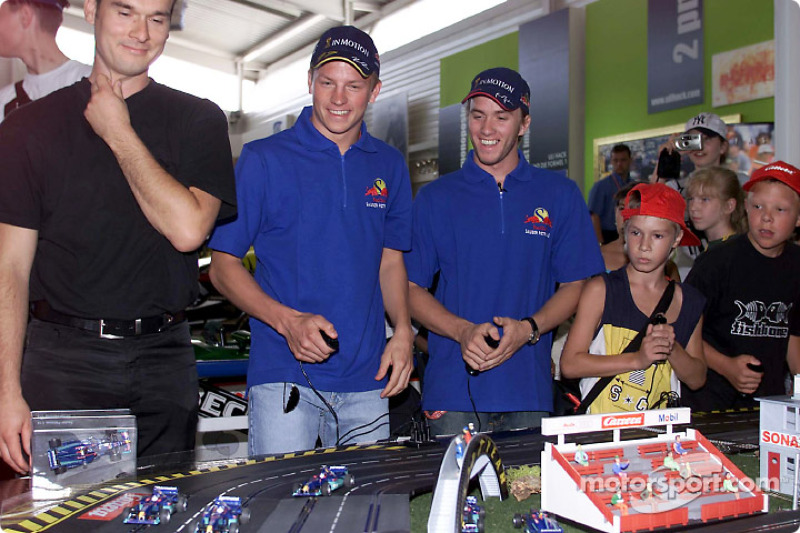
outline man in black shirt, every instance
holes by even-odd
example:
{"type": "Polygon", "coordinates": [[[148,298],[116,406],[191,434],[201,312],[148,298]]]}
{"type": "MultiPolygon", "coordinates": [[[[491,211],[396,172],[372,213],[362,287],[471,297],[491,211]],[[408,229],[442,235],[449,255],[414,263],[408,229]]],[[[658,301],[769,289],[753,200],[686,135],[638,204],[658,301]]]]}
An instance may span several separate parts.
{"type": "Polygon", "coordinates": [[[91,77],[18,110],[0,126],[0,186],[5,191],[0,200],[0,384],[0,457],[20,473],[29,469],[21,449],[30,452],[30,409],[130,408],[137,417],[140,456],[193,449],[197,417],[197,375],[184,310],[197,291],[196,249],[203,243],[218,217],[233,216],[235,200],[232,165],[225,116],[215,105],[157,84],[148,78],[149,65],[162,53],[167,37],[173,0],[86,0],[84,7],[86,20],[95,26],[96,53],[91,77]]]}

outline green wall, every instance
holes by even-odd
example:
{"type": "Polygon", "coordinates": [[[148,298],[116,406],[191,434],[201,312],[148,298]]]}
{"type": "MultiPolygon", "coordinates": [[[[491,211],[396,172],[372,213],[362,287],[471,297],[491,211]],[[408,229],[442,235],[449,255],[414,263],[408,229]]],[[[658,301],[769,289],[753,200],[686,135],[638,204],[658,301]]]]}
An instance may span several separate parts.
{"type": "MultiPolygon", "coordinates": [[[[743,122],[774,122],[774,98],[769,98],[712,109],[711,67],[714,54],[774,39],[774,0],[704,0],[704,47],[706,71],[704,104],[648,115],[647,107],[647,0],[602,0],[586,5],[585,134],[585,189],[587,196],[594,179],[593,139],[681,124],[701,111],[711,111],[721,115],[741,114],[743,122]]],[[[467,94],[471,80],[480,71],[497,65],[518,69],[518,32],[510,34],[442,59],[440,63],[440,108],[456,104],[467,94]]]]}
{"type": "Polygon", "coordinates": [[[518,32],[513,33],[441,59],[440,64],[440,108],[459,103],[469,91],[471,80],[480,72],[491,67],[504,67],[518,69],[518,32]]]}
{"type": "Polygon", "coordinates": [[[701,111],[711,111],[720,115],[741,114],[743,122],[774,122],[774,99],[770,98],[716,108],[712,108],[711,67],[714,54],[774,39],[774,11],[773,0],[704,0],[705,103],[649,115],[647,109],[647,0],[601,0],[586,6],[586,21],[585,190],[589,191],[593,181],[593,139],[682,123],[701,111]]]}

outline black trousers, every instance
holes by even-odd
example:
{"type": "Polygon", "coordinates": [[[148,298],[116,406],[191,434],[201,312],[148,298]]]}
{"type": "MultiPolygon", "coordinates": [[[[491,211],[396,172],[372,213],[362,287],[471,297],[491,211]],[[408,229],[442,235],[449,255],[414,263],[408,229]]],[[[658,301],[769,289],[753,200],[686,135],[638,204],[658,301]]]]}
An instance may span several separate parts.
{"type": "Polygon", "coordinates": [[[190,339],[189,326],[185,321],[161,333],[116,339],[100,339],[97,334],[74,328],[32,319],[29,323],[21,373],[22,394],[32,410],[97,409],[129,408],[138,420],[138,456],[148,456],[194,449],[199,393],[195,358],[190,339]]]}

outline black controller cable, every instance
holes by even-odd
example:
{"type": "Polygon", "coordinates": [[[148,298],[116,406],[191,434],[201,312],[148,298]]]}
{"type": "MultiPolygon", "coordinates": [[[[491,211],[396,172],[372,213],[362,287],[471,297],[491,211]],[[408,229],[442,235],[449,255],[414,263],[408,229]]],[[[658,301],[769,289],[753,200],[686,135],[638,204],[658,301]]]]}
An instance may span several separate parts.
{"type": "MultiPolygon", "coordinates": [[[[373,428],[353,434],[353,432],[368,428],[377,423],[383,418],[388,417],[389,413],[388,412],[380,415],[371,421],[353,428],[341,436],[341,444],[343,445],[347,443],[347,442],[360,436],[368,434],[377,429],[386,425],[390,425],[388,421],[382,423],[373,428]]],[[[388,441],[391,439],[380,439],[378,442],[382,440],[388,441]]]]}
{"type": "Polygon", "coordinates": [[[474,414],[477,420],[477,433],[481,433],[481,421],[479,415],[477,411],[475,402],[471,392],[470,383],[473,376],[470,374],[468,374],[467,381],[467,390],[469,398],[472,408],[474,414]]]}
{"type": "MultiPolygon", "coordinates": [[[[477,420],[477,432],[480,433],[482,428],[481,422],[471,390],[470,384],[471,378],[480,374],[480,371],[473,368],[465,361],[466,370],[468,374],[467,383],[467,391],[474,415],[477,420]]],[[[484,336],[484,340],[491,349],[496,349],[499,345],[499,340],[496,340],[488,334],[484,336]]]]}
{"type": "Polygon", "coordinates": [[[325,406],[329,411],[333,417],[335,422],[337,439],[336,441],[336,445],[338,448],[340,442],[339,431],[339,422],[337,414],[331,405],[321,394],[314,386],[304,368],[302,362],[299,362],[301,371],[305,378],[309,386],[318,398],[322,401],[325,406]]]}
{"type": "MultiPolygon", "coordinates": [[[[314,386],[304,368],[302,361],[299,361],[300,369],[308,384],[314,393],[322,402],[331,414],[335,422],[337,439],[336,442],[336,446],[339,446],[340,439],[339,435],[340,431],[339,426],[339,420],[337,414],[331,405],[314,386]]],[[[334,353],[339,350],[339,342],[338,338],[332,338],[320,329],[319,332],[322,338],[328,346],[332,349],[334,353]]]]}

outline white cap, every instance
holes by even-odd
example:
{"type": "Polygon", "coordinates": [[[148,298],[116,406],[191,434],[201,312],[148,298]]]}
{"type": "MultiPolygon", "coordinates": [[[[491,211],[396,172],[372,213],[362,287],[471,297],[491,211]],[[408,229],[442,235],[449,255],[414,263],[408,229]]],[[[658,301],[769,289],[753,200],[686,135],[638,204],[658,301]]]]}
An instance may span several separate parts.
{"type": "Polygon", "coordinates": [[[767,153],[775,153],[775,151],[771,144],[762,144],[758,146],[757,154],[767,153]]]}
{"type": "Polygon", "coordinates": [[[719,135],[722,139],[726,139],[727,130],[727,126],[718,115],[711,113],[703,112],[687,121],[685,128],[685,132],[692,130],[704,130],[709,133],[719,135]]]}

